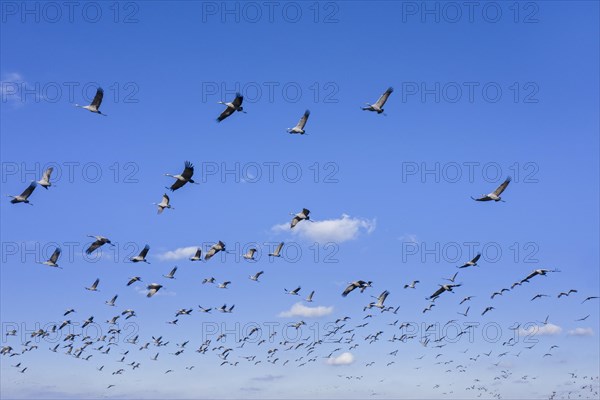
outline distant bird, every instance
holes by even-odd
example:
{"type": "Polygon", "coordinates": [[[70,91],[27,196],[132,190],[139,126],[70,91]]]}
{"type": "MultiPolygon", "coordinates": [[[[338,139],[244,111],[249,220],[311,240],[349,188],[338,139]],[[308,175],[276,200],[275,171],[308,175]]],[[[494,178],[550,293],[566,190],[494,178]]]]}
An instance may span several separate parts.
{"type": "Polygon", "coordinates": [[[408,288],[415,289],[416,284],[421,282],[418,280],[416,280],[410,283],[411,284],[406,284],[404,285],[404,289],[408,288]]]}
{"type": "Polygon", "coordinates": [[[86,287],[85,289],[91,291],[98,291],[97,288],[99,283],[99,279],[100,278],[96,279],[90,287],[86,287]]]}
{"type": "Polygon", "coordinates": [[[148,290],[147,297],[149,298],[156,294],[163,286],[159,284],[155,283],[153,283],[149,285],[148,284],[147,289],[148,290]]]}
{"type": "Polygon", "coordinates": [[[141,278],[138,276],[134,276],[136,277],[131,277],[127,284],[127,286],[129,286],[134,283],[138,281],[142,282],[141,281],[141,278]]]}
{"type": "Polygon", "coordinates": [[[306,302],[310,302],[314,301],[312,299],[314,295],[315,291],[313,290],[307,297],[305,300],[306,302]]]}
{"type": "Polygon", "coordinates": [[[308,119],[310,112],[311,111],[307,110],[305,112],[295,127],[291,128],[288,128],[287,131],[291,134],[301,134],[301,135],[305,134],[305,132],[304,128],[308,119]]]}
{"type": "Polygon", "coordinates": [[[500,201],[504,202],[505,201],[501,199],[501,195],[507,187],[511,180],[511,179],[510,175],[494,192],[487,194],[480,195],[482,196],[478,198],[471,197],[473,200],[478,201],[490,201],[492,200],[496,202],[500,201]]]}
{"type": "Polygon", "coordinates": [[[163,277],[170,279],[174,279],[174,276],[177,270],[177,266],[175,266],[167,275],[163,275],[163,277]]]}
{"type": "Polygon", "coordinates": [[[75,312],[75,309],[71,308],[72,309],[67,309],[63,315],[64,316],[65,316],[71,313],[75,312]]]}
{"type": "Polygon", "coordinates": [[[464,298],[463,299],[459,304],[460,305],[467,301],[469,301],[475,296],[468,296],[464,298]]]}
{"type": "Polygon", "coordinates": [[[33,205],[34,204],[30,203],[28,199],[35,189],[37,185],[38,184],[34,181],[30,183],[30,184],[21,194],[17,196],[9,195],[7,196],[12,198],[11,202],[12,204],[23,203],[31,205],[33,205]]]}
{"type": "Polygon", "coordinates": [[[467,315],[470,309],[470,307],[467,307],[467,308],[464,313],[458,312],[458,314],[463,315],[465,317],[467,317],[467,315]]]}
{"type": "Polygon", "coordinates": [[[466,268],[472,266],[477,266],[477,263],[481,256],[481,255],[479,252],[472,260],[467,262],[458,268],[466,268]]]}
{"type": "Polygon", "coordinates": [[[211,278],[207,278],[203,279],[202,284],[209,283],[213,284],[215,282],[215,278],[213,277],[209,277],[211,278]]]}
{"type": "Polygon", "coordinates": [[[591,315],[589,314],[587,315],[586,316],[575,320],[576,322],[580,321],[584,321],[591,315]]]}
{"type": "Polygon", "coordinates": [[[558,298],[561,298],[563,296],[568,296],[572,293],[577,293],[578,291],[574,289],[571,289],[567,292],[563,292],[559,293],[558,298]]]}
{"type": "Polygon", "coordinates": [[[211,308],[205,308],[199,305],[200,312],[207,313],[211,313],[209,312],[213,309],[211,308]]]}
{"type": "Polygon", "coordinates": [[[442,285],[438,285],[441,287],[427,299],[432,300],[436,298],[446,291],[452,292],[453,288],[461,286],[461,284],[446,284],[442,285]]]}
{"type": "Polygon", "coordinates": [[[41,264],[57,268],[61,268],[57,263],[59,257],[61,253],[61,248],[57,247],[49,259],[41,264]]]}
{"type": "Polygon", "coordinates": [[[226,289],[229,284],[231,284],[231,281],[224,281],[224,282],[218,285],[217,288],[226,289]]]}
{"type": "Polygon", "coordinates": [[[281,242],[276,248],[274,252],[273,253],[269,253],[268,256],[273,257],[281,257],[281,251],[284,245],[284,242],[281,242]]]}
{"type": "Polygon", "coordinates": [[[295,295],[299,295],[299,293],[298,293],[301,289],[301,287],[297,287],[296,289],[292,290],[284,289],[286,293],[286,294],[295,295]]]}
{"type": "Polygon", "coordinates": [[[181,309],[177,311],[175,316],[177,317],[183,315],[190,315],[193,310],[194,309],[181,309]]]}
{"type": "Polygon", "coordinates": [[[383,309],[384,307],[384,303],[390,292],[386,290],[380,294],[377,298],[377,302],[371,302],[366,308],[376,307],[377,308],[383,309]]]}
{"type": "Polygon", "coordinates": [[[260,271],[255,274],[250,276],[249,279],[253,281],[257,281],[258,283],[258,279],[264,272],[265,271],[260,271]]]}
{"type": "Polygon", "coordinates": [[[384,112],[383,106],[384,106],[392,92],[393,92],[393,88],[389,87],[379,98],[376,102],[377,103],[372,104],[366,103],[367,105],[366,107],[362,107],[362,110],[377,112],[377,114],[380,114],[384,112]]]}
{"type": "Polygon", "coordinates": [[[160,214],[163,212],[165,208],[170,209],[174,209],[170,204],[170,199],[168,195],[164,193],[162,199],[160,203],[152,203],[157,206],[157,213],[160,214]]]}
{"type": "Polygon", "coordinates": [[[582,304],[590,300],[596,299],[600,298],[596,296],[591,296],[586,298],[582,301],[581,305],[582,304]]]}
{"type": "Polygon", "coordinates": [[[556,270],[538,269],[537,269],[532,272],[525,278],[522,281],[521,279],[521,283],[525,282],[529,282],[529,278],[530,279],[538,275],[544,276],[549,272],[557,272],[556,270]]]}
{"type": "Polygon", "coordinates": [[[107,301],[104,303],[110,306],[115,306],[115,302],[118,297],[118,295],[114,295],[116,296],[112,296],[114,297],[108,301],[107,301]]]}
{"type": "Polygon", "coordinates": [[[481,315],[483,316],[484,315],[488,312],[495,309],[494,307],[488,306],[490,307],[486,307],[484,311],[483,311],[481,315]]]}
{"type": "Polygon", "coordinates": [[[309,214],[310,212],[307,208],[302,208],[304,209],[300,212],[294,215],[294,217],[291,222],[291,228],[294,228],[298,223],[299,222],[303,220],[310,220],[309,214]]]}
{"type": "Polygon", "coordinates": [[[211,258],[216,254],[221,251],[226,251],[225,247],[225,243],[221,242],[223,241],[218,241],[217,243],[211,246],[208,252],[206,252],[205,256],[205,260],[209,260],[211,258]]]}
{"type": "Polygon", "coordinates": [[[445,278],[443,279],[451,282],[454,283],[456,278],[458,274],[458,272],[457,272],[450,278],[445,278]]]}
{"type": "Polygon", "coordinates": [[[202,252],[200,248],[198,248],[193,256],[188,259],[191,261],[202,261],[202,256],[201,258],[202,252]]]}
{"type": "Polygon", "coordinates": [[[47,189],[52,185],[50,181],[50,178],[54,168],[50,167],[44,171],[42,178],[39,181],[35,182],[46,189],[47,189]]]}
{"type": "Polygon", "coordinates": [[[80,104],[75,104],[76,107],[87,109],[88,111],[99,114],[104,116],[108,116],[107,115],[102,113],[99,109],[103,99],[104,90],[100,87],[99,87],[96,92],[95,96],[92,101],[90,105],[84,106],[78,105],[80,104]]]}
{"type": "Polygon", "coordinates": [[[247,253],[243,255],[243,258],[247,260],[250,260],[255,261],[255,260],[254,256],[257,250],[254,248],[250,248],[247,253]]]}
{"type": "Polygon", "coordinates": [[[150,248],[149,245],[146,244],[145,246],[138,255],[131,258],[130,259],[131,262],[135,263],[140,262],[144,262],[150,264],[146,259],[146,257],[150,248]]]}
{"type": "Polygon", "coordinates": [[[221,101],[217,102],[226,106],[227,107],[220,115],[217,119],[217,123],[222,121],[231,115],[236,111],[245,113],[242,106],[243,101],[243,97],[240,93],[236,93],[236,96],[232,102],[226,103],[221,101]]]}
{"type": "Polygon", "coordinates": [[[544,294],[537,294],[529,301],[532,301],[539,298],[545,297],[549,297],[548,295],[544,294]]]}
{"type": "Polygon", "coordinates": [[[343,291],[342,296],[345,297],[354,290],[358,288],[360,288],[362,293],[367,287],[371,287],[372,282],[370,281],[367,282],[362,280],[358,280],[358,281],[351,282],[347,288],[343,291]]]}
{"type": "Polygon", "coordinates": [[[188,161],[185,161],[184,166],[184,171],[178,175],[166,174],[163,175],[177,179],[170,187],[167,187],[168,190],[174,191],[182,187],[187,183],[199,184],[192,179],[191,179],[194,173],[194,167],[192,163],[188,161]]]}
{"type": "Polygon", "coordinates": [[[89,255],[97,249],[105,244],[108,244],[112,246],[116,246],[111,242],[111,240],[105,237],[101,236],[88,235],[88,237],[96,238],[95,239],[95,241],[87,248],[85,252],[89,255]]]}
{"type": "Polygon", "coordinates": [[[232,305],[228,310],[226,304],[223,305],[223,306],[218,309],[218,311],[225,313],[232,313],[232,311],[235,306],[236,305],[232,305]]]}

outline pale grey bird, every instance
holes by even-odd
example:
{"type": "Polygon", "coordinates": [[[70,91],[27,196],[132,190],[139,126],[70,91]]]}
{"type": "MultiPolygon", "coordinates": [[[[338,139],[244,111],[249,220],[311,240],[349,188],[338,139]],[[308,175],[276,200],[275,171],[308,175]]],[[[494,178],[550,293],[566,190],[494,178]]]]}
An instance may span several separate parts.
{"type": "Polygon", "coordinates": [[[481,256],[481,255],[479,252],[473,259],[467,262],[458,268],[466,268],[471,266],[475,266],[479,265],[477,263],[481,256]]]}
{"type": "Polygon", "coordinates": [[[254,257],[257,250],[254,248],[250,248],[247,253],[243,255],[243,258],[247,260],[250,260],[255,261],[255,259],[254,257]]]}
{"type": "Polygon", "coordinates": [[[146,259],[146,257],[150,248],[149,245],[146,244],[145,246],[138,255],[131,258],[130,259],[131,262],[135,263],[140,262],[144,262],[150,264],[146,259]]]}
{"type": "Polygon", "coordinates": [[[178,268],[176,265],[167,275],[163,275],[163,277],[170,279],[174,279],[174,276],[178,268]]]}
{"type": "Polygon", "coordinates": [[[202,252],[200,248],[198,248],[193,256],[188,259],[191,261],[202,261],[202,252]]]}
{"type": "Polygon", "coordinates": [[[153,283],[149,285],[148,284],[147,289],[148,290],[147,297],[149,298],[155,295],[163,286],[159,284],[155,283],[153,283]]]}
{"type": "Polygon", "coordinates": [[[165,208],[170,209],[174,209],[170,204],[170,200],[169,196],[165,193],[162,198],[162,199],[160,203],[152,203],[157,206],[157,213],[160,214],[164,211],[165,208]]]}
{"type": "Polygon", "coordinates": [[[478,201],[492,201],[492,200],[496,202],[500,201],[504,202],[505,201],[501,199],[501,195],[505,190],[509,184],[511,180],[511,178],[509,175],[503,183],[496,188],[496,190],[488,194],[484,194],[479,197],[480,198],[471,197],[473,200],[478,201]]]}
{"type": "Polygon", "coordinates": [[[105,244],[108,244],[112,246],[116,246],[111,242],[111,240],[105,237],[97,235],[88,235],[88,237],[96,238],[95,239],[95,241],[87,248],[85,252],[89,255],[97,249],[105,244]]]}
{"type": "Polygon", "coordinates": [[[50,178],[54,168],[52,167],[48,167],[43,174],[42,178],[39,181],[35,182],[46,189],[48,189],[53,184],[50,182],[50,178]]]}
{"type": "Polygon", "coordinates": [[[377,114],[385,113],[384,112],[384,108],[383,108],[389,97],[393,91],[393,87],[389,87],[379,98],[376,103],[372,104],[366,103],[367,107],[362,107],[362,110],[377,112],[377,114]]]}
{"type": "Polygon", "coordinates": [[[305,130],[304,129],[310,113],[309,109],[308,111],[307,109],[295,127],[287,129],[288,133],[293,134],[301,134],[301,135],[305,134],[305,130]]]}
{"type": "Polygon", "coordinates": [[[86,287],[85,289],[89,291],[98,291],[97,286],[98,288],[99,280],[100,282],[99,278],[97,279],[96,279],[90,287],[86,287]]]}
{"type": "Polygon", "coordinates": [[[294,228],[298,223],[299,222],[303,220],[310,220],[309,214],[310,212],[307,208],[302,208],[304,209],[300,212],[296,214],[291,214],[295,216],[294,217],[291,222],[291,228],[294,228]]]}
{"type": "Polygon", "coordinates": [[[41,263],[41,264],[57,268],[62,268],[57,263],[59,257],[61,253],[61,249],[57,247],[51,256],[48,260],[41,263]]]}
{"type": "Polygon", "coordinates": [[[255,274],[250,276],[249,275],[249,279],[253,281],[257,281],[258,283],[258,279],[264,272],[265,271],[260,271],[255,274]]]}
{"type": "Polygon", "coordinates": [[[312,299],[314,295],[315,291],[313,290],[307,297],[305,300],[306,302],[310,302],[314,301],[312,299]]]}
{"type": "Polygon", "coordinates": [[[232,102],[226,103],[222,101],[217,102],[226,106],[227,107],[220,115],[217,119],[217,123],[222,121],[231,115],[236,111],[245,113],[242,106],[243,101],[243,97],[240,93],[236,93],[236,96],[232,102]]]}
{"type": "Polygon", "coordinates": [[[80,104],[75,104],[76,107],[87,109],[88,111],[105,116],[108,116],[99,111],[103,98],[104,90],[100,87],[99,87],[96,92],[95,96],[92,101],[90,105],[84,106],[78,105],[80,104]]]}
{"type": "Polygon", "coordinates": [[[268,256],[273,257],[281,257],[281,251],[284,245],[284,242],[281,242],[276,248],[274,252],[273,253],[269,253],[268,256]]]}
{"type": "Polygon", "coordinates": [[[225,247],[225,243],[221,242],[223,241],[218,241],[216,244],[212,245],[208,251],[205,255],[205,260],[209,260],[211,258],[216,254],[221,251],[226,251],[225,247]]]}
{"type": "Polygon", "coordinates": [[[117,295],[113,296],[110,300],[105,302],[105,304],[109,305],[110,306],[115,306],[115,301],[117,300],[118,296],[119,295],[117,295]]]}
{"type": "Polygon", "coordinates": [[[11,202],[12,204],[23,203],[31,205],[33,205],[28,199],[36,188],[37,184],[36,182],[31,182],[29,186],[19,195],[16,196],[10,195],[7,196],[12,198],[11,202]]]}

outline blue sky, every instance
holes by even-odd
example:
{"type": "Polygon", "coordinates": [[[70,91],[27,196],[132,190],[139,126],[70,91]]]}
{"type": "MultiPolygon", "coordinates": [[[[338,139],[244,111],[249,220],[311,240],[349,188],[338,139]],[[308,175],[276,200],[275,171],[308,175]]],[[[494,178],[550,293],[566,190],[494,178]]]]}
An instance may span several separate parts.
{"type": "Polygon", "coordinates": [[[557,392],[560,397],[589,383],[598,391],[598,299],[581,303],[587,296],[599,296],[598,3],[577,2],[481,3],[471,16],[464,5],[456,17],[456,2],[282,2],[271,11],[261,2],[158,2],[80,3],[70,14],[53,3],[2,2],[0,81],[1,85],[1,295],[2,344],[21,354],[27,331],[62,322],[64,309],[75,308],[70,320],[80,323],[93,314],[103,335],[108,331],[107,320],[129,307],[139,316],[119,323],[122,333],[108,356],[95,350],[102,342],[87,347],[80,359],[47,351],[65,336],[39,339],[38,348],[13,357],[0,356],[2,397],[298,398],[466,398],[476,395],[537,398],[557,392]],[[476,322],[472,340],[461,339],[440,349],[418,343],[430,323],[440,332],[453,319],[463,328],[476,322]],[[174,180],[162,175],[180,173],[186,160],[194,162],[197,185],[187,185],[170,195],[173,208],[158,216],[154,205],[174,180]],[[30,199],[34,206],[11,204],[6,196],[18,194],[48,166],[54,166],[54,188],[37,188],[30,199]],[[259,324],[263,340],[269,323],[276,324],[273,343],[239,345],[235,325],[259,324]],[[444,293],[427,314],[428,297],[478,251],[484,252],[478,266],[459,271],[455,293],[444,293]],[[232,253],[197,264],[186,259],[196,246],[206,249],[221,239],[232,253]],[[91,259],[82,254],[92,235],[105,235],[117,244],[91,259]],[[514,178],[499,203],[475,203],[468,197],[491,192],[509,175],[514,178]],[[491,300],[489,295],[522,279],[536,268],[559,269],[491,300]],[[219,123],[214,121],[238,90],[245,96],[244,110],[219,123]],[[385,107],[386,116],[359,110],[366,102],[373,103],[391,85],[395,90],[385,107]],[[397,314],[362,309],[385,289],[391,291],[385,305],[400,306],[397,314]],[[104,87],[103,117],[72,106],[89,103],[98,85],[104,87]],[[414,322],[416,339],[389,342],[402,322],[414,322]],[[373,280],[373,288],[340,297],[348,281],[373,280]],[[284,351],[286,337],[294,344],[324,339],[308,357],[305,349],[284,351]],[[36,263],[49,257],[57,244],[63,249],[59,271],[36,263]],[[304,136],[286,134],[307,108],[311,111],[304,136]],[[305,206],[315,223],[303,221],[291,232],[286,224],[305,206]],[[200,314],[196,306],[218,307],[235,304],[233,314],[200,314]],[[148,243],[150,265],[124,262],[148,243]],[[343,316],[352,317],[332,339],[342,343],[329,343],[324,335],[343,316]],[[534,348],[523,342],[527,322],[539,327],[534,348]],[[141,345],[162,334],[169,346],[139,351],[141,345]],[[228,360],[239,365],[222,365],[214,346],[233,347],[228,360]],[[280,241],[286,242],[284,258],[269,261],[267,254],[280,241]],[[155,281],[166,286],[154,298],[145,298],[145,285],[155,281]],[[285,325],[305,321],[300,338],[287,337],[285,325]],[[210,276],[232,282],[227,290],[200,283],[210,276]],[[167,325],[179,308],[195,308],[175,326],[167,325]],[[258,262],[248,262],[238,256],[250,247],[258,248],[258,262]],[[516,322],[522,326],[517,345],[505,346],[516,322]],[[216,345],[212,328],[231,330],[225,342],[216,345]],[[83,290],[97,278],[101,280],[98,294],[83,290]],[[277,348],[279,361],[270,365],[266,350],[277,348]],[[207,339],[213,339],[206,354],[193,352],[207,339]],[[185,339],[191,341],[181,356],[171,355],[185,339]],[[144,282],[125,287],[128,278],[137,274],[144,282]],[[115,309],[103,303],[116,293],[119,297],[115,309]],[[177,264],[176,280],[161,277],[177,264]],[[140,345],[124,342],[135,329],[140,345]],[[300,298],[283,292],[301,285],[300,298]],[[264,269],[259,284],[247,277],[264,269]],[[371,345],[365,338],[380,331],[381,337],[371,345]],[[263,362],[257,365],[240,357],[253,355],[263,362]],[[579,292],[557,299],[558,294],[571,288],[579,292]],[[315,289],[313,304],[301,301],[315,289]],[[480,312],[489,305],[497,308],[483,317],[480,312]],[[355,328],[353,342],[342,331],[355,328]],[[488,338],[498,326],[500,341],[488,338]],[[419,279],[415,290],[402,286],[419,279]],[[456,314],[471,306],[468,318],[456,314]],[[536,293],[551,297],[530,301],[536,293]],[[29,369],[19,375],[18,362],[29,369]],[[298,366],[314,355],[318,360],[298,366]],[[476,296],[460,306],[464,296],[476,296]],[[128,349],[125,363],[117,362],[128,349]]]}

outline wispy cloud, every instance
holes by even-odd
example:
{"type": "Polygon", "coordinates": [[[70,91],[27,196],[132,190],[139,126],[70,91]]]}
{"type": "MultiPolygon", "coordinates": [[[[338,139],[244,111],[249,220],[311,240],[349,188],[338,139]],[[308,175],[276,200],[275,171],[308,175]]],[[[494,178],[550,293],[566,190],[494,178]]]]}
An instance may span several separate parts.
{"type": "Polygon", "coordinates": [[[156,256],[159,260],[164,261],[174,261],[188,258],[194,255],[198,247],[196,246],[191,246],[189,247],[183,247],[157,254],[156,256]]]}
{"type": "Polygon", "coordinates": [[[329,315],[333,312],[333,306],[328,307],[324,306],[309,307],[302,304],[303,303],[298,302],[292,306],[290,310],[279,313],[279,317],[284,317],[286,318],[291,317],[295,317],[316,318],[324,316],[329,315]]]}
{"type": "Polygon", "coordinates": [[[546,336],[557,335],[562,332],[562,327],[549,323],[548,324],[539,326],[532,326],[526,329],[519,329],[519,334],[525,336],[529,335],[529,336],[533,335],[546,336]]]}
{"type": "Polygon", "coordinates": [[[578,327],[578,328],[570,330],[566,333],[570,336],[593,336],[594,333],[592,328],[584,328],[578,327]]]}
{"type": "Polygon", "coordinates": [[[275,375],[267,374],[269,375],[260,376],[251,378],[252,380],[257,381],[272,381],[279,380],[283,378],[283,375],[275,375]]]}
{"type": "Polygon", "coordinates": [[[302,221],[291,230],[289,222],[276,225],[271,228],[273,232],[290,232],[294,235],[302,237],[302,238],[319,242],[334,242],[339,243],[356,239],[361,232],[372,233],[376,227],[376,219],[369,219],[352,217],[343,213],[339,219],[319,220],[314,222],[302,221]]]}
{"type": "Polygon", "coordinates": [[[325,360],[325,364],[335,366],[349,365],[353,363],[355,358],[354,357],[352,353],[349,352],[345,352],[335,357],[330,357],[325,360]]]}

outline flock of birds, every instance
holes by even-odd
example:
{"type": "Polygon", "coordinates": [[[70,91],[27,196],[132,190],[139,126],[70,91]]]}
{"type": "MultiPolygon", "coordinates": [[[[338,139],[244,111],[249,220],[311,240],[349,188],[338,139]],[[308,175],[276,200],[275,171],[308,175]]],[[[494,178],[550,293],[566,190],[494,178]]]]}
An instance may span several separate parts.
{"type": "MultiPolygon", "coordinates": [[[[494,375],[490,383],[476,377],[463,390],[472,397],[503,397],[498,382],[518,380],[522,383],[535,382],[538,376],[528,375],[514,377],[510,369],[500,364],[509,357],[519,357],[523,351],[531,351],[542,344],[529,345],[511,338],[483,353],[467,348],[453,358],[442,349],[475,328],[473,324],[460,329],[452,339],[442,334],[444,326],[459,323],[458,316],[442,324],[430,324],[416,334],[414,322],[401,322],[397,315],[401,306],[387,304],[390,291],[384,290],[377,296],[372,296],[363,307],[363,315],[341,316],[331,321],[323,337],[301,337],[291,342],[278,330],[263,337],[260,327],[254,327],[242,337],[230,341],[225,333],[198,343],[195,351],[199,356],[210,357],[221,367],[235,367],[242,363],[254,366],[260,364],[303,367],[321,360],[330,361],[359,347],[385,342],[399,345],[414,342],[422,345],[422,354],[414,360],[416,370],[432,367],[442,368],[441,372],[457,376],[471,371],[474,377],[482,366],[495,366],[494,375]],[[384,319],[390,331],[370,330],[370,321],[375,318],[384,319]]],[[[94,315],[75,320],[76,309],[70,306],[62,314],[61,321],[48,330],[40,329],[32,333],[18,351],[16,343],[2,346],[0,355],[24,360],[11,365],[24,375],[30,368],[24,364],[28,352],[39,349],[39,340],[61,333],[62,340],[48,350],[86,361],[98,360],[96,369],[100,373],[111,374],[114,380],[106,389],[117,387],[119,375],[127,375],[149,363],[169,362],[169,357],[179,357],[188,351],[193,338],[173,344],[164,335],[134,336],[119,343],[120,322],[139,316],[133,308],[126,308],[105,321],[106,333],[96,337],[87,336],[85,328],[92,324],[101,324],[94,315]],[[168,349],[172,350],[168,356],[162,354],[168,349]]],[[[550,399],[558,395],[585,398],[598,398],[599,377],[571,372],[564,382],[572,388],[572,393],[549,393],[550,399]]],[[[445,293],[452,293],[464,285],[456,281],[458,274],[477,266],[482,254],[477,254],[474,258],[457,267],[457,271],[428,296],[422,314],[430,313],[445,293]]],[[[533,279],[561,271],[539,268],[504,288],[493,292],[478,314],[480,318],[495,310],[494,299],[516,290],[525,284],[539,286],[533,279]]],[[[225,314],[234,313],[235,304],[225,304],[214,307],[182,308],[174,311],[174,318],[164,323],[177,326],[180,319],[196,313],[207,314],[213,311],[225,314]]],[[[32,205],[29,199],[38,185],[50,189],[53,169],[49,167],[38,181],[34,181],[19,195],[10,196],[13,204],[22,203],[32,205]]],[[[361,381],[368,374],[366,369],[382,362],[386,368],[396,364],[401,346],[381,356],[386,359],[364,363],[363,375],[336,375],[346,381],[361,381]]],[[[195,184],[193,163],[186,161],[182,173],[165,175],[175,180],[167,189],[174,192],[188,184],[195,184]]],[[[224,242],[218,241],[205,251],[199,247],[190,258],[190,262],[208,261],[220,252],[228,252],[224,242]]],[[[216,119],[219,123],[237,112],[244,113],[242,96],[238,93],[232,102],[219,102],[227,107],[216,119]]],[[[503,202],[502,195],[511,181],[510,176],[492,192],[471,198],[476,201],[503,202]]],[[[340,295],[345,298],[352,293],[362,294],[373,287],[373,281],[355,280],[347,285],[340,295]]],[[[374,104],[368,104],[361,109],[381,114],[393,90],[390,86],[374,104]]],[[[85,251],[88,255],[100,250],[104,245],[115,246],[109,238],[98,235],[89,235],[93,240],[85,251]]],[[[289,225],[292,230],[300,223],[312,222],[309,209],[304,208],[293,215],[289,225]]],[[[100,87],[90,105],[80,107],[106,117],[100,110],[104,92],[100,87]]],[[[306,110],[295,127],[287,129],[289,133],[304,135],[310,111],[306,110]]],[[[43,265],[60,269],[61,249],[57,247],[43,265]]],[[[146,245],[139,253],[128,260],[133,263],[147,263],[150,246],[146,245]]],[[[165,192],[160,202],[155,204],[159,215],[166,209],[173,210],[170,197],[165,192]]],[[[146,286],[146,297],[151,298],[163,289],[163,283],[149,282],[146,286]]],[[[226,290],[232,281],[217,282],[214,277],[207,277],[200,283],[226,290]]],[[[436,384],[430,386],[440,396],[454,394],[454,388],[436,384]]],[[[558,346],[554,344],[540,353],[540,361],[551,356],[558,346]]],[[[122,283],[126,288],[143,281],[140,276],[132,276],[122,283]]],[[[102,281],[98,277],[84,290],[97,293],[102,281]]],[[[256,261],[257,248],[250,248],[242,257],[249,261],[256,261]]],[[[115,294],[104,302],[107,307],[116,308],[119,296],[115,294]]],[[[292,289],[284,289],[284,295],[301,296],[301,285],[292,289]]],[[[268,257],[281,257],[285,243],[281,242],[268,257]]],[[[579,294],[576,288],[556,294],[557,299],[579,294]]],[[[161,276],[167,280],[174,280],[178,269],[174,267],[161,276]]],[[[258,284],[265,271],[261,270],[249,276],[249,280],[258,284]]],[[[419,279],[403,285],[405,290],[418,290],[419,279]]],[[[4,332],[5,339],[18,338],[20,333],[15,329],[4,332]]],[[[467,319],[471,306],[458,310],[455,314],[467,319]]],[[[307,322],[300,320],[290,326],[301,332],[307,322]]],[[[477,296],[469,295],[462,298],[458,306],[471,302],[477,296]]],[[[166,365],[164,374],[185,373],[166,365]]],[[[302,301],[311,303],[316,293],[313,289],[302,301]]],[[[551,296],[546,293],[536,293],[531,301],[551,296]]],[[[581,303],[596,300],[599,296],[586,296],[581,303]]],[[[515,332],[522,328],[518,323],[509,328],[515,332]]],[[[191,372],[197,365],[190,364],[185,370],[191,372]]],[[[540,325],[549,325],[549,316],[540,325]]],[[[585,321],[589,315],[575,320],[585,321]]]]}

